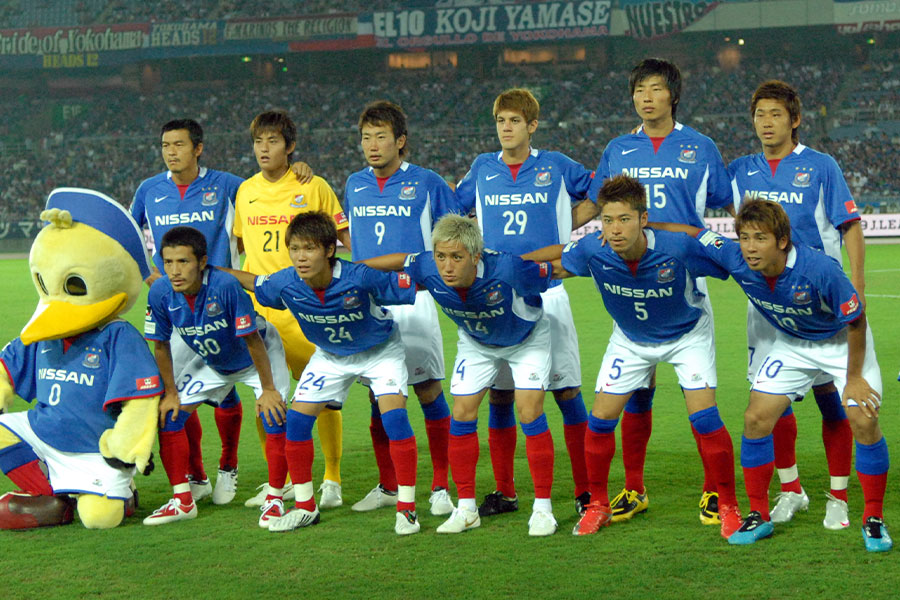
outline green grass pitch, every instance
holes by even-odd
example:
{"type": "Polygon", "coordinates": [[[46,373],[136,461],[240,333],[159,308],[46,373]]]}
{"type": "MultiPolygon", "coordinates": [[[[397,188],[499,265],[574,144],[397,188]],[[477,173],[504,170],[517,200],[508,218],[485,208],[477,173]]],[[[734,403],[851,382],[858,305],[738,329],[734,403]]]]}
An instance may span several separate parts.
{"type": "MultiPolygon", "coordinates": [[[[426,513],[430,465],[421,413],[412,398],[410,413],[420,448],[418,499],[423,532],[403,539],[394,534],[391,510],[357,514],[348,508],[377,482],[368,431],[369,407],[363,389],[356,385],[344,408],[343,507],[323,512],[320,526],[279,536],[257,528],[257,511],[241,504],[266,477],[251,410],[245,410],[238,497],[232,506],[217,507],[203,500],[197,520],[154,528],[142,527],[140,520],[168,499],[170,490],[161,464],[151,476],[137,478],[142,504],[138,514],[110,532],[87,531],[77,524],[63,528],[0,534],[0,567],[3,598],[245,598],[249,597],[558,598],[614,597],[621,598],[833,598],[861,595],[867,598],[893,598],[900,587],[899,549],[883,556],[865,553],[860,535],[861,493],[855,476],[850,479],[851,528],[837,533],[821,527],[828,481],[818,412],[811,398],[795,408],[799,424],[798,459],[802,481],[811,498],[810,511],[777,528],[774,537],[750,547],[729,547],[716,528],[700,525],[697,508],[703,473],[672,367],[659,368],[653,431],[645,475],[651,502],[649,512],[584,539],[569,534],[576,521],[570,473],[559,412],[548,395],[547,413],[556,444],[556,472],[553,501],[560,531],[550,538],[531,539],[526,535],[532,489],[520,433],[516,469],[522,505],[518,513],[483,520],[482,528],[457,536],[437,536],[434,531],[442,519],[426,513]]],[[[867,287],[869,322],[874,331],[885,390],[881,424],[896,457],[900,438],[897,397],[900,360],[900,289],[900,246],[869,245],[867,287]]],[[[742,415],[749,391],[744,378],[746,299],[734,282],[710,281],[718,341],[718,404],[739,456],[742,415]]],[[[590,280],[566,281],[580,338],[584,389],[591,391],[612,324],[590,280]]],[[[0,260],[0,305],[6,308],[0,325],[0,340],[11,340],[29,319],[37,299],[25,260],[0,260]]],[[[201,409],[207,470],[214,476],[219,444],[211,409],[201,409]]],[[[483,405],[477,495],[492,490],[486,431],[487,408],[483,405]]],[[[885,521],[900,535],[895,477],[889,480],[885,521]]],[[[443,317],[446,362],[452,364],[457,334],[443,317]]],[[[624,478],[619,455],[611,472],[610,493],[616,493],[624,478]]],[[[141,328],[143,299],[126,315],[141,328]]],[[[738,464],[738,498],[748,507],[738,464]]],[[[317,455],[313,477],[322,478],[321,454],[317,455]]],[[[11,482],[0,476],[0,490],[11,489],[11,482]]],[[[252,406],[248,388],[240,388],[241,396],[252,406]]],[[[593,394],[585,393],[589,410],[593,394]]]]}

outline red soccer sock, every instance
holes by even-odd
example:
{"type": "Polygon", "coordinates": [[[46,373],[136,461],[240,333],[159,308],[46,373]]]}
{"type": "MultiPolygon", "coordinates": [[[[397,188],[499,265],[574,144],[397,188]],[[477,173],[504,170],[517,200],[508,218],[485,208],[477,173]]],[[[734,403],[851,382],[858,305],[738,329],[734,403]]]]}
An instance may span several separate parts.
{"type": "MultiPolygon", "coordinates": [[[[795,415],[792,411],[790,414],[781,416],[777,422],[772,432],[775,458],[775,469],[788,469],[796,467],[796,452],[797,424],[795,415]]],[[[799,477],[789,482],[781,482],[781,492],[803,493],[799,477]]]]}
{"type": "Polygon", "coordinates": [[[757,467],[743,467],[745,486],[750,503],[750,511],[754,511],[759,512],[764,520],[770,521],[768,495],[768,490],[774,470],[774,461],[757,467]]]}
{"type": "MultiPolygon", "coordinates": [[[[516,490],[514,480],[514,461],[517,438],[517,429],[515,425],[511,427],[499,428],[489,428],[489,447],[492,466],[497,490],[510,499],[516,497],[516,490]]],[[[473,477],[472,497],[474,497],[474,475],[473,477]]]]}
{"type": "Polygon", "coordinates": [[[701,435],[692,425],[691,430],[701,459],[704,475],[703,492],[718,492],[717,483],[717,476],[714,468],[709,462],[707,454],[703,452],[701,435]]]}
{"type": "Polygon", "coordinates": [[[186,431],[182,429],[177,431],[159,431],[160,458],[169,480],[170,485],[174,486],[188,482],[187,476],[189,467],[189,444],[186,431]]]}
{"type": "Polygon", "coordinates": [[[719,506],[737,506],[737,501],[735,487],[735,474],[734,469],[735,461],[732,441],[726,427],[722,426],[717,430],[708,434],[699,434],[699,447],[705,468],[709,473],[708,477],[713,477],[714,488],[705,488],[705,491],[717,491],[719,495],[719,506]]]}
{"type": "MultiPolygon", "coordinates": [[[[295,486],[312,481],[312,467],[314,456],[314,448],[312,440],[297,441],[286,440],[284,448],[286,460],[292,480],[295,486]]],[[[313,509],[306,509],[311,511],[316,507],[313,499],[313,509]]]]}
{"type": "Polygon", "coordinates": [[[537,435],[526,435],[526,453],[533,482],[535,498],[550,498],[552,489],[554,464],[554,450],[551,432],[547,430],[537,435]]]}
{"type": "Polygon", "coordinates": [[[283,488],[287,477],[288,467],[285,451],[286,433],[274,434],[268,432],[266,436],[265,449],[268,469],[269,485],[271,489],[276,490],[283,488]]]}
{"type": "MultiPolygon", "coordinates": [[[[853,439],[852,432],[847,418],[836,421],[822,421],[822,435],[829,471],[830,477],[849,477],[851,470],[853,439]]],[[[848,500],[846,487],[842,489],[830,489],[831,494],[835,497],[846,502],[848,500]]]]}
{"type": "Polygon", "coordinates": [[[41,469],[39,460],[33,460],[6,473],[6,476],[25,493],[36,496],[41,495],[50,496],[55,495],[47,478],[41,469]]]}
{"type": "Polygon", "coordinates": [[[449,459],[448,450],[450,427],[450,416],[434,420],[424,420],[433,470],[433,476],[431,489],[441,488],[448,489],[449,485],[449,459]]]}
{"type": "Polygon", "coordinates": [[[198,481],[207,479],[207,475],[203,463],[203,458],[201,442],[203,433],[201,424],[198,413],[195,410],[185,422],[184,430],[186,434],[189,447],[188,453],[189,467],[189,473],[198,481]]]}
{"type": "Polygon", "coordinates": [[[632,413],[627,411],[623,413],[621,422],[622,456],[625,473],[625,489],[644,492],[644,468],[648,443],[652,432],[652,410],[639,413],[632,413]]]}
{"type": "MultiPolygon", "coordinates": [[[[391,440],[389,446],[392,460],[396,474],[398,486],[415,486],[417,466],[417,448],[415,436],[411,436],[402,440],[391,440]]],[[[398,500],[397,509],[399,511],[408,510],[415,511],[415,502],[413,498],[413,502],[405,502],[398,500]]]]}
{"type": "Polygon", "coordinates": [[[605,433],[599,433],[592,431],[588,428],[585,435],[585,453],[589,485],[592,501],[609,507],[608,482],[610,467],[616,448],[615,432],[605,433]]]}
{"type": "Polygon", "coordinates": [[[219,465],[219,469],[235,469],[238,464],[238,446],[241,428],[243,412],[241,402],[226,408],[216,407],[214,411],[215,420],[221,440],[222,448],[219,465]]]}
{"type": "Polygon", "coordinates": [[[370,424],[370,431],[377,467],[379,474],[379,482],[383,488],[389,491],[397,491],[397,479],[393,462],[392,461],[390,449],[390,441],[383,426],[380,415],[377,417],[372,416],[370,424]]]}
{"type": "Polygon", "coordinates": [[[448,447],[449,461],[454,483],[456,485],[458,498],[475,498],[475,475],[479,454],[479,444],[477,431],[463,436],[450,435],[448,447]]]}
{"type": "Polygon", "coordinates": [[[587,471],[585,459],[585,433],[587,430],[587,421],[581,423],[569,425],[564,425],[564,434],[565,442],[571,465],[574,484],[574,492],[576,497],[589,490],[587,471]]]}
{"type": "Polygon", "coordinates": [[[874,517],[883,518],[883,501],[886,488],[887,472],[877,475],[868,475],[857,471],[857,475],[861,485],[865,504],[864,511],[862,518],[863,524],[870,517],[874,517]]]}

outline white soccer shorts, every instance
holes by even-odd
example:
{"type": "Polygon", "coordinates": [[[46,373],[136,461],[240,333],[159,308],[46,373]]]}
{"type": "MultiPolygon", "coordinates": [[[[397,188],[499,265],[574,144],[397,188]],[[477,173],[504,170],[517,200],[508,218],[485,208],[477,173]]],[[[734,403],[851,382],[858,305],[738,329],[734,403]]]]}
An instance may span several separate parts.
{"type": "Polygon", "coordinates": [[[400,394],[407,397],[407,375],[404,349],[396,326],[388,340],[368,350],[347,356],[336,355],[317,348],[303,372],[294,393],[293,401],[316,403],[327,402],[342,404],[346,400],[350,387],[357,378],[365,380],[375,396],[400,394]]]}
{"type": "Polygon", "coordinates": [[[694,328],[674,341],[663,343],[639,343],[629,340],[616,324],[610,338],[595,384],[595,393],[628,394],[637,389],[647,387],[657,363],[669,363],[673,365],[681,387],[686,390],[713,388],[717,386],[715,347],[712,321],[707,313],[703,312],[694,328]]]}
{"type": "MultiPolygon", "coordinates": [[[[545,388],[551,391],[581,386],[581,370],[578,340],[568,295],[563,286],[559,285],[541,294],[545,318],[549,321],[550,329],[551,365],[549,384],[545,388]]],[[[508,367],[502,365],[492,387],[499,390],[512,390],[515,386],[511,372],[508,367]]]]}
{"type": "Polygon", "coordinates": [[[408,384],[413,385],[430,380],[444,380],[445,373],[442,335],[434,302],[430,293],[425,290],[419,290],[416,295],[415,305],[393,305],[383,307],[389,310],[399,330],[405,353],[405,361],[408,373],[408,384]]]}
{"type": "Polygon", "coordinates": [[[54,493],[91,494],[125,500],[132,498],[130,483],[135,474],[135,469],[118,469],[110,466],[99,452],[91,453],[63,452],[43,442],[31,428],[26,411],[13,413],[0,414],[0,426],[4,426],[30,446],[38,457],[46,464],[50,483],[54,493]]]}
{"type": "Polygon", "coordinates": [[[494,382],[501,367],[506,366],[511,372],[514,388],[530,390],[545,389],[549,381],[551,364],[550,355],[550,324],[546,317],[542,317],[525,340],[513,346],[503,347],[485,345],[476,341],[460,329],[454,370],[451,379],[451,394],[461,396],[477,394],[488,387],[494,382]]]}

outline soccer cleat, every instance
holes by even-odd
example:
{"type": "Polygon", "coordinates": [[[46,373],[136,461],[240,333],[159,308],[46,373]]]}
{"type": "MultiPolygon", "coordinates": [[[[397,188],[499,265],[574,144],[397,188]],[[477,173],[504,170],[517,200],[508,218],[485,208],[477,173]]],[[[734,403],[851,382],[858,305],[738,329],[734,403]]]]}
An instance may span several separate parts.
{"type": "Polygon", "coordinates": [[[782,492],[778,494],[775,507],[770,512],[772,523],[784,523],[789,522],[798,511],[808,511],[809,499],[805,491],[801,489],[801,493],[787,492],[782,492]]]}
{"type": "Polygon", "coordinates": [[[718,515],[721,525],[721,536],[727,539],[742,526],[742,522],[741,515],[738,506],[734,505],[720,505],[718,515]]]}
{"type": "Polygon", "coordinates": [[[761,539],[771,536],[774,530],[772,522],[763,520],[759,512],[753,511],[744,519],[740,527],[732,534],[728,538],[729,544],[736,545],[747,545],[752,544],[761,539]]]}
{"type": "Polygon", "coordinates": [[[390,491],[386,489],[379,483],[364,498],[352,505],[351,510],[359,512],[365,512],[375,510],[379,508],[391,506],[396,506],[398,500],[396,491],[390,491]]]}
{"type": "Polygon", "coordinates": [[[866,550],[870,552],[885,552],[891,550],[892,546],[892,540],[882,519],[874,516],[868,518],[862,528],[862,532],[866,550]]]}
{"type": "Polygon", "coordinates": [[[623,489],[613,500],[611,506],[612,522],[620,522],[629,520],[635,515],[647,510],[649,505],[649,499],[645,489],[643,494],[639,493],[635,490],[631,490],[623,489]]]}
{"type": "Polygon", "coordinates": [[[505,496],[499,491],[495,491],[486,495],[483,502],[478,509],[479,516],[483,517],[496,515],[503,513],[518,511],[518,501],[517,497],[510,498],[505,496]]]}
{"type": "Polygon", "coordinates": [[[420,531],[420,525],[418,521],[416,511],[404,510],[396,512],[396,518],[394,530],[397,535],[409,535],[417,533],[420,531]]]}
{"type": "Polygon", "coordinates": [[[455,508],[448,492],[445,488],[439,487],[433,490],[429,499],[431,515],[438,516],[451,514],[454,509],[455,508]]]}
{"type": "Polygon", "coordinates": [[[573,529],[573,535],[579,536],[590,535],[598,532],[601,527],[609,526],[611,519],[611,511],[609,506],[593,503],[589,503],[584,508],[583,515],[573,529]]]}
{"type": "Polygon", "coordinates": [[[343,505],[341,484],[331,480],[325,479],[319,488],[321,495],[319,505],[320,508],[335,508],[343,505]]]}
{"type": "Polygon", "coordinates": [[[584,515],[587,506],[591,501],[591,493],[586,491],[576,497],[574,501],[576,513],[580,516],[584,515]]]}
{"type": "Polygon", "coordinates": [[[284,516],[285,512],[283,501],[281,498],[272,498],[261,507],[261,515],[258,522],[260,528],[269,529],[273,520],[284,516]]]}
{"type": "Polygon", "coordinates": [[[196,518],[198,513],[195,501],[188,505],[184,505],[176,498],[171,498],[168,502],[143,520],[143,525],[158,525],[181,520],[187,520],[196,518]]]}
{"type": "MultiPolygon", "coordinates": [[[[268,484],[264,483],[257,487],[258,493],[245,501],[244,506],[249,507],[261,507],[265,502],[268,492],[268,484]]],[[[294,492],[292,484],[288,483],[283,490],[283,498],[285,502],[293,502],[295,498],[294,492]]]]}
{"type": "Polygon", "coordinates": [[[528,522],[529,530],[529,536],[536,537],[550,536],[556,532],[557,528],[557,521],[551,512],[540,510],[534,510],[528,522]]]}
{"type": "Polygon", "coordinates": [[[284,514],[283,516],[270,519],[269,532],[285,532],[292,531],[297,528],[306,527],[318,524],[320,520],[320,514],[317,507],[314,511],[310,511],[302,509],[294,509],[284,514]]]}
{"type": "Polygon", "coordinates": [[[457,507],[453,511],[448,519],[436,529],[436,533],[460,533],[464,531],[476,528],[481,525],[481,520],[478,511],[472,511],[457,507]]]}
{"type": "Polygon", "coordinates": [[[212,500],[214,504],[221,505],[230,503],[235,497],[237,488],[238,474],[237,468],[232,469],[219,469],[216,483],[212,495],[212,500]]]}
{"type": "Polygon", "coordinates": [[[213,493],[213,489],[209,479],[195,480],[192,476],[188,475],[188,482],[190,485],[190,491],[195,502],[199,501],[209,496],[213,493]]]}
{"type": "Polygon", "coordinates": [[[702,524],[707,525],[717,525],[721,523],[718,502],[718,493],[714,492],[704,491],[701,498],[699,505],[700,510],[699,514],[699,518],[702,524]]]}
{"type": "Polygon", "coordinates": [[[826,505],[826,513],[823,524],[826,529],[833,530],[840,530],[849,527],[848,503],[835,497],[831,493],[826,493],[827,498],[826,505]]]}

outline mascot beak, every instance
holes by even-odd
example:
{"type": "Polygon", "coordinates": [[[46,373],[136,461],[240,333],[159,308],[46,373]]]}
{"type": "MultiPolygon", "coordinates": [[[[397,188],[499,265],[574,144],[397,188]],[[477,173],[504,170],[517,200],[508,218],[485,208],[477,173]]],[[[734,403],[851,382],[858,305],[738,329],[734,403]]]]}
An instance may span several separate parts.
{"type": "Polygon", "coordinates": [[[30,320],[23,329],[20,335],[21,341],[26,345],[39,341],[57,339],[73,336],[96,327],[98,323],[101,323],[118,314],[126,305],[128,297],[126,293],[119,293],[98,303],[86,305],[77,305],[61,301],[41,302],[30,320]]]}

